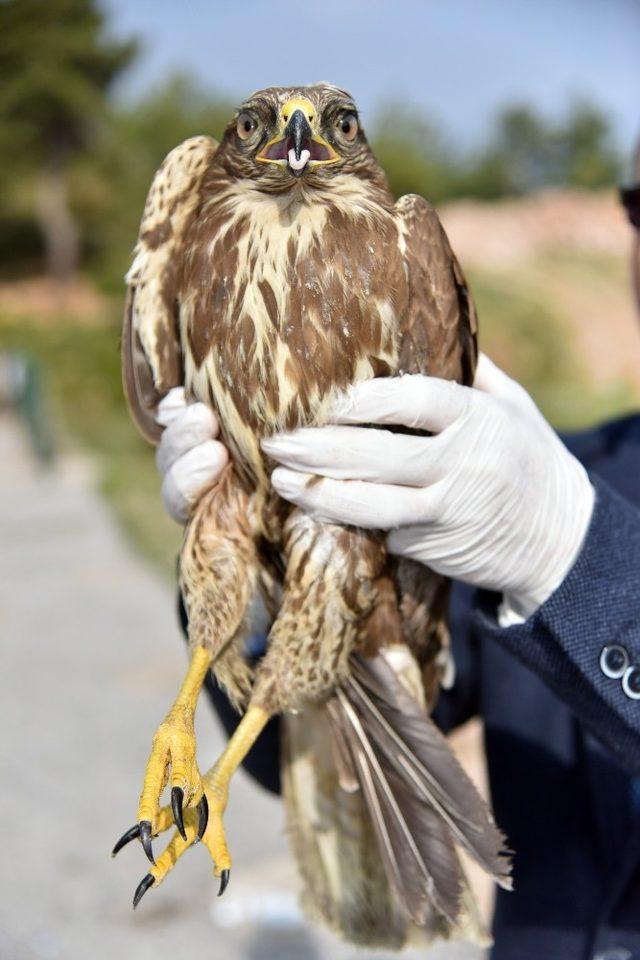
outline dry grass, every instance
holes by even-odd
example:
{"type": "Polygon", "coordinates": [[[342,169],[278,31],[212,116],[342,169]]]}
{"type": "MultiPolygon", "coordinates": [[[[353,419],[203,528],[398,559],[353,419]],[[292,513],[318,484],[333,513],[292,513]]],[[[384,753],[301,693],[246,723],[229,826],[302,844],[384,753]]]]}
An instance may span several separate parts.
{"type": "Polygon", "coordinates": [[[560,427],[577,428],[632,409],[640,403],[640,328],[630,290],[629,265],[631,231],[614,193],[550,193],[493,204],[459,202],[440,211],[453,245],[470,278],[479,305],[482,347],[530,389],[550,419],[560,427]]]}

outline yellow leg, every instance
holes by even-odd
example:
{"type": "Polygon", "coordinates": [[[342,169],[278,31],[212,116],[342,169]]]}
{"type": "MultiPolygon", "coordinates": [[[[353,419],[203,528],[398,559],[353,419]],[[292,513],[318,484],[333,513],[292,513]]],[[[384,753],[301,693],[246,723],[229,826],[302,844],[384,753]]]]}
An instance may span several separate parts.
{"type": "MultiPolygon", "coordinates": [[[[208,821],[202,834],[202,818],[199,810],[189,809],[184,812],[184,837],[176,831],[166,848],[140,883],[134,897],[134,908],[150,887],[161,883],[187,849],[200,837],[207,848],[214,862],[214,874],[221,878],[220,895],[224,892],[228,882],[231,863],[222,818],[227,804],[230,779],[253,745],[271,716],[262,707],[250,706],[230,740],[225,750],[217,762],[201,780],[205,801],[208,807],[208,821]]],[[[168,805],[159,810],[155,818],[154,835],[165,831],[173,825],[172,808],[168,805]]],[[[141,836],[139,823],[126,832],[113,849],[114,855],[131,840],[141,836]]]]}
{"type": "Polygon", "coordinates": [[[138,809],[141,842],[150,861],[155,864],[151,847],[151,838],[159,829],[158,819],[159,799],[171,769],[171,803],[176,824],[181,835],[186,837],[183,816],[183,807],[189,807],[201,802],[203,795],[203,786],[196,760],[196,746],[194,726],[194,715],[198,697],[212,659],[211,654],[200,645],[193,652],[187,673],[174,703],[153,737],[151,753],[146,768],[138,809]]]}
{"type": "Polygon", "coordinates": [[[224,892],[228,881],[231,864],[222,818],[227,805],[230,779],[244,759],[270,718],[270,714],[261,707],[254,705],[249,707],[218,761],[205,777],[209,816],[207,828],[202,839],[210,853],[215,865],[214,875],[221,878],[220,895],[224,892]]]}

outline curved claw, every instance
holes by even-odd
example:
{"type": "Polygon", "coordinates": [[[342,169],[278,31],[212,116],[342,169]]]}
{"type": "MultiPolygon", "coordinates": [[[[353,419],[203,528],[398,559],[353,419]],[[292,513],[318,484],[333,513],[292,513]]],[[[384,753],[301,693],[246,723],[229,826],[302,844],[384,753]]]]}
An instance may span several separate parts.
{"type": "Polygon", "coordinates": [[[198,816],[198,821],[197,840],[200,841],[204,835],[208,823],[209,811],[207,798],[204,792],[201,799],[197,806],[198,816]]]}
{"type": "Polygon", "coordinates": [[[230,877],[230,869],[224,869],[221,874],[221,879],[220,886],[218,894],[219,897],[223,895],[228,885],[230,877]]]}
{"type": "Polygon", "coordinates": [[[113,848],[111,854],[114,858],[122,848],[130,842],[140,836],[140,824],[135,824],[124,833],[116,843],[113,848]]]}
{"type": "Polygon", "coordinates": [[[133,909],[135,910],[143,896],[147,891],[155,882],[154,878],[151,874],[147,874],[141,881],[135,891],[133,901],[133,909]]]}
{"type": "Polygon", "coordinates": [[[184,794],[183,790],[179,787],[173,787],[171,791],[171,804],[174,820],[178,830],[183,840],[187,840],[186,832],[184,826],[182,806],[183,802],[184,794]]]}
{"type": "Polygon", "coordinates": [[[152,843],[151,822],[146,820],[139,823],[139,837],[143,848],[148,860],[155,866],[156,862],[154,858],[152,847],[152,843]]]}

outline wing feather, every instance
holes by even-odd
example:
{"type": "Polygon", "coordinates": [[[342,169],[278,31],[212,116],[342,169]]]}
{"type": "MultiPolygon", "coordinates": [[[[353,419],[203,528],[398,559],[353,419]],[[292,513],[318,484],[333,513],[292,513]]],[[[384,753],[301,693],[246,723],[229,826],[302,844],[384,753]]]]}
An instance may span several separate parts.
{"type": "Polygon", "coordinates": [[[132,265],[126,277],[127,287],[122,342],[123,385],[132,417],[143,435],[152,442],[158,442],[162,430],[155,421],[156,404],[168,390],[183,383],[183,361],[176,307],[177,263],[182,262],[181,249],[185,234],[200,203],[202,178],[214,157],[217,147],[217,142],[208,136],[190,138],[170,152],[155,175],[145,205],[132,265]]]}
{"type": "Polygon", "coordinates": [[[426,200],[416,195],[405,195],[398,200],[394,209],[399,228],[409,287],[408,305],[399,321],[401,337],[399,366],[405,373],[424,373],[468,384],[472,383],[477,357],[477,314],[466,280],[435,210],[426,200]]]}
{"type": "MultiPolygon", "coordinates": [[[[399,247],[403,257],[408,287],[408,296],[398,319],[399,339],[399,370],[408,373],[420,373],[452,380],[468,385],[472,384],[476,367],[478,322],[474,303],[464,276],[435,210],[426,200],[416,195],[405,195],[395,204],[395,216],[399,231],[399,247]]],[[[425,691],[429,704],[433,704],[443,674],[444,650],[448,644],[446,620],[448,586],[443,578],[408,559],[398,559],[395,578],[405,629],[422,667],[425,691]]]]}

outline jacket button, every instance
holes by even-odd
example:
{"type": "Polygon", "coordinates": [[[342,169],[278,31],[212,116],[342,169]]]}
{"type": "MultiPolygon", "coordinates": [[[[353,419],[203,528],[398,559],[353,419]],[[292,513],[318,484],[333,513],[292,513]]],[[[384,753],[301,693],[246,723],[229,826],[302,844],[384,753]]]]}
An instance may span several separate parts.
{"type": "Polygon", "coordinates": [[[636,700],[640,700],[640,667],[633,665],[626,670],[622,680],[622,688],[627,697],[636,700]]]}
{"type": "Polygon", "coordinates": [[[600,667],[605,676],[612,679],[619,679],[624,675],[629,665],[629,658],[626,649],[620,645],[606,645],[602,650],[600,656],[600,667]]]}

